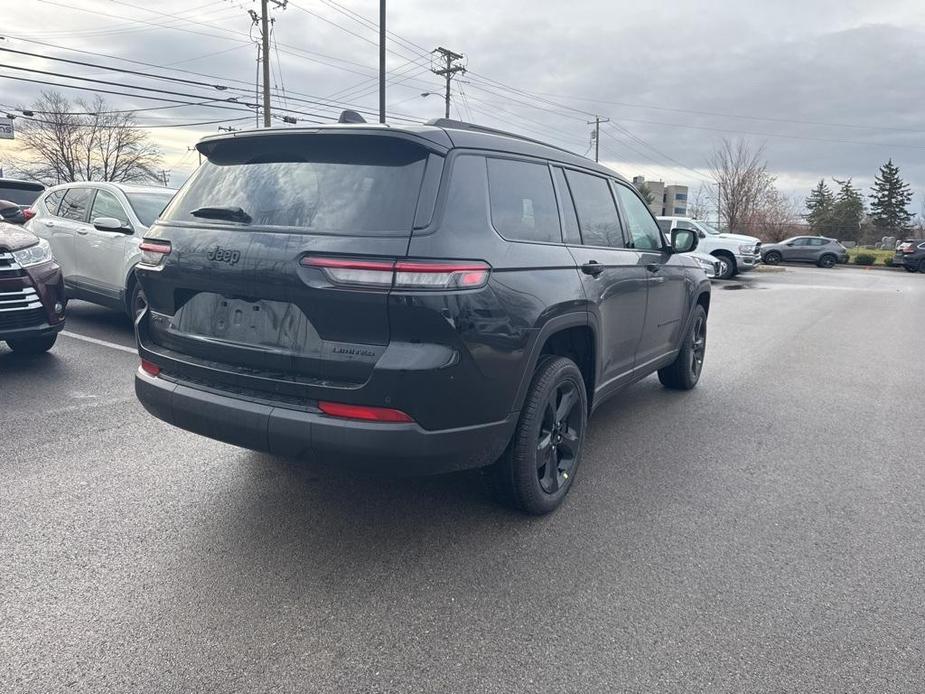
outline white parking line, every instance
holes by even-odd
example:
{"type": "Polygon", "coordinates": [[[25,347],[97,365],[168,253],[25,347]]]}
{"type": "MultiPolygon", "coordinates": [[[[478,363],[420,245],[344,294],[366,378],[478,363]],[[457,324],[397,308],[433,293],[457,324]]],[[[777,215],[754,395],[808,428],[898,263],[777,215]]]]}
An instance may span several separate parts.
{"type": "Polygon", "coordinates": [[[138,356],[137,355],[137,350],[133,348],[128,347],[114,343],[67,331],[62,331],[60,335],[71,338],[106,347],[138,356]]]}

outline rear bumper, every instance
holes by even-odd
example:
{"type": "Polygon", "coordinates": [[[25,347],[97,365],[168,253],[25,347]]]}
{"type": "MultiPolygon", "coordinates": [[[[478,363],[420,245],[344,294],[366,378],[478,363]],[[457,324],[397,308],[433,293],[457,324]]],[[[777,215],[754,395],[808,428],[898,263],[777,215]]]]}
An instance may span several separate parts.
{"type": "Polygon", "coordinates": [[[383,424],[330,417],[316,410],[290,408],[255,402],[157,377],[153,377],[139,369],[135,377],[136,394],[146,410],[158,418],[183,429],[234,445],[291,458],[307,458],[364,471],[404,475],[434,474],[488,465],[499,457],[510,439],[517,421],[516,413],[501,421],[455,429],[435,431],[426,430],[415,424],[383,424]]]}

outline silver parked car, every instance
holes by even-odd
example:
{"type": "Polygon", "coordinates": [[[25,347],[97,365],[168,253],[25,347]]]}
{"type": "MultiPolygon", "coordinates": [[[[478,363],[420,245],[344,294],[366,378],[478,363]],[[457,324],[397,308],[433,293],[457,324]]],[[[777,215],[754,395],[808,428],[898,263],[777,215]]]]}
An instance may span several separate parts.
{"type": "Polygon", "coordinates": [[[761,254],[763,262],[769,265],[776,265],[783,261],[792,262],[812,262],[823,268],[833,268],[836,264],[847,262],[848,256],[847,249],[835,239],[818,236],[796,236],[774,244],[766,244],[761,247],[761,254]]]}
{"type": "Polygon", "coordinates": [[[67,295],[126,312],[132,317],[144,307],[144,296],[134,278],[134,268],[141,255],[139,247],[144,234],[173,196],[174,190],[161,187],[108,183],[77,182],[49,188],[34,205],[35,216],[25,225],[34,233],[48,242],[63,274],[67,295]]]}

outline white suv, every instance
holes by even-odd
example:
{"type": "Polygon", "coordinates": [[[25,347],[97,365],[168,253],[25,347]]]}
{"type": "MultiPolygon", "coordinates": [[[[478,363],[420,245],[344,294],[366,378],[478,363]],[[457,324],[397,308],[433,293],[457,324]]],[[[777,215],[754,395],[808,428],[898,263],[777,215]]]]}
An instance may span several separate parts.
{"type": "Polygon", "coordinates": [[[676,228],[691,229],[697,232],[700,240],[696,251],[712,255],[720,261],[720,270],[718,275],[719,279],[729,279],[739,273],[751,270],[761,262],[760,248],[762,244],[757,237],[721,232],[704,222],[686,217],[657,217],[659,225],[664,233],[670,238],[672,230],[676,228]]]}
{"type": "Polygon", "coordinates": [[[33,206],[35,215],[26,225],[31,231],[48,242],[62,271],[68,297],[81,299],[126,312],[132,317],[144,307],[144,296],[135,280],[134,268],[141,255],[139,247],[144,234],[173,196],[174,190],[161,187],[108,183],[78,182],[51,187],[33,206]]]}

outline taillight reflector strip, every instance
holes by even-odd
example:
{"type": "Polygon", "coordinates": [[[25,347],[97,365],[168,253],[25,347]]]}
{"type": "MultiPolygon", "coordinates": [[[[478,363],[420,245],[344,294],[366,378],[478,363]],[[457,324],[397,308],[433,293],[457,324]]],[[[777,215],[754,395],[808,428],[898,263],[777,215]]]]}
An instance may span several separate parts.
{"type": "Polygon", "coordinates": [[[171,252],[171,245],[167,242],[147,241],[143,241],[138,248],[142,251],[167,255],[171,252]]]}
{"type": "Polygon", "coordinates": [[[404,289],[470,289],[486,285],[491,269],[489,265],[481,261],[469,261],[377,260],[319,257],[305,257],[300,261],[303,266],[322,269],[330,280],[336,284],[382,288],[393,287],[404,289]]]}
{"type": "Polygon", "coordinates": [[[410,423],[414,421],[408,414],[396,409],[320,401],[317,406],[324,414],[334,417],[365,421],[388,423],[410,423]]]}

